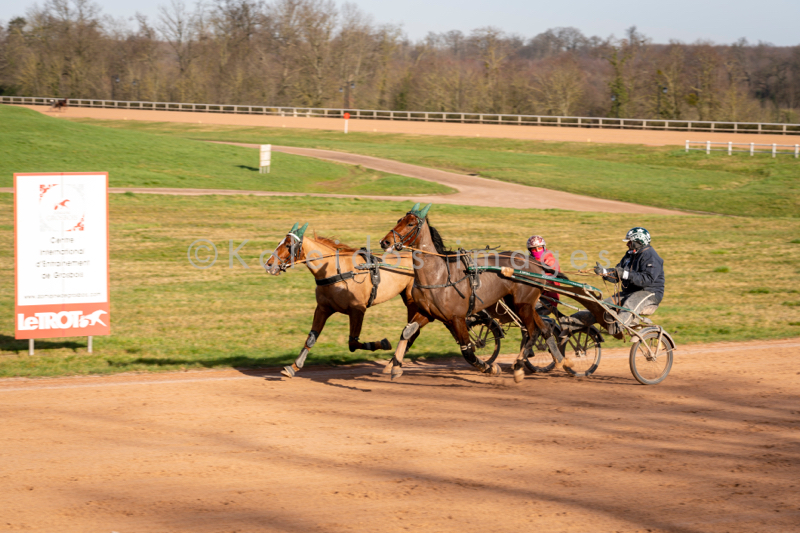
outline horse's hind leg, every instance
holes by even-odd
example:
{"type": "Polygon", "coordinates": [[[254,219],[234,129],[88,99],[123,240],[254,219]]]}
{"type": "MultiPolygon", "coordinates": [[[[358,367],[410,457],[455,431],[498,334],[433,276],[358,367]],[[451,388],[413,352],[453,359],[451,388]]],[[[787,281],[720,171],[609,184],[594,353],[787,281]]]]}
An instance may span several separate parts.
{"type": "Polygon", "coordinates": [[[545,337],[546,343],[551,354],[558,363],[562,362],[563,357],[558,347],[557,339],[551,327],[547,324],[544,321],[535,310],[533,306],[530,306],[530,312],[537,327],[541,330],[545,337]]]}
{"type": "Polygon", "coordinates": [[[357,350],[362,350],[375,351],[379,349],[386,350],[391,350],[391,343],[385,338],[380,341],[374,342],[368,342],[364,343],[360,342],[359,337],[363,326],[363,322],[366,310],[356,309],[350,312],[350,326],[349,349],[351,353],[357,350]]]}
{"type": "Polygon", "coordinates": [[[468,329],[466,325],[466,319],[462,317],[453,317],[453,322],[451,322],[451,331],[459,344],[463,356],[468,363],[482,372],[487,374],[498,375],[502,372],[500,368],[496,363],[488,364],[477,357],[474,352],[474,347],[471,342],[468,329]]]}
{"type": "Polygon", "coordinates": [[[302,350],[293,364],[285,367],[280,373],[290,378],[294,377],[303,366],[310,349],[313,347],[322,331],[327,320],[334,312],[329,308],[318,305],[315,310],[312,327],[302,350]]]}

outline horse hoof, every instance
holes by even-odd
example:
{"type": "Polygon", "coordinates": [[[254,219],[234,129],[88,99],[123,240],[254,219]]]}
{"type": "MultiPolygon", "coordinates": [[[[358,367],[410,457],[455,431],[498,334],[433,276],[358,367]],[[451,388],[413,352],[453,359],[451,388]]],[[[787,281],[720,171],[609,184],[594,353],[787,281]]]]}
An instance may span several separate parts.
{"type": "Polygon", "coordinates": [[[402,367],[396,366],[392,368],[391,375],[391,380],[393,381],[401,377],[403,373],[402,367]]]}
{"type": "Polygon", "coordinates": [[[384,339],[380,341],[380,345],[381,349],[386,350],[391,350],[392,346],[389,340],[385,338],[384,339]]]}
{"type": "Polygon", "coordinates": [[[389,374],[391,373],[394,366],[393,361],[390,360],[385,366],[383,370],[382,371],[383,374],[389,374]]]}
{"type": "Polygon", "coordinates": [[[513,374],[514,379],[515,383],[521,383],[524,379],[524,374],[525,374],[524,370],[520,367],[514,369],[513,374]]]}
{"type": "Polygon", "coordinates": [[[291,366],[286,366],[280,373],[287,377],[292,378],[297,374],[291,366]]]}
{"type": "Polygon", "coordinates": [[[483,373],[493,376],[499,376],[502,372],[501,368],[498,364],[494,363],[493,364],[484,366],[482,369],[483,373]]]}

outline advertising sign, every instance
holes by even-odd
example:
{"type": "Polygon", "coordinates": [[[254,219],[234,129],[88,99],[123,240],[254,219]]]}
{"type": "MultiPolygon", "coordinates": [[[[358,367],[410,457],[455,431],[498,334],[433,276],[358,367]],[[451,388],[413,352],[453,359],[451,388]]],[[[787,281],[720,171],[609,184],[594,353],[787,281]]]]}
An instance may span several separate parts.
{"type": "Polygon", "coordinates": [[[108,173],[14,174],[15,246],[15,338],[20,339],[106,335],[110,334],[108,250],[108,173]]]}

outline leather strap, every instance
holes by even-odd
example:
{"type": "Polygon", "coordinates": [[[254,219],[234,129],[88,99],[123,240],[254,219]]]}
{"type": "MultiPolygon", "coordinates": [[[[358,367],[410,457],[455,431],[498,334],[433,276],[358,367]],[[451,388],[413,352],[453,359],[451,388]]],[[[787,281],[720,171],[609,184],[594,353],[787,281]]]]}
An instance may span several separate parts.
{"type": "Polygon", "coordinates": [[[319,279],[315,280],[317,286],[325,286],[337,283],[348,280],[354,278],[355,274],[354,272],[347,272],[342,274],[338,274],[327,278],[319,279]]]}

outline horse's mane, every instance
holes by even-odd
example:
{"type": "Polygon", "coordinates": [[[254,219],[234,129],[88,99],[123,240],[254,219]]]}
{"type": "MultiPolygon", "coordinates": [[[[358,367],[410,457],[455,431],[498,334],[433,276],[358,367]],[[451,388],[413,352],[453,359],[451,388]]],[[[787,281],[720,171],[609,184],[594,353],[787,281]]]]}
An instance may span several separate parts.
{"type": "Polygon", "coordinates": [[[431,225],[428,219],[428,225],[436,252],[443,255],[452,255],[456,253],[456,252],[446,248],[444,244],[441,236],[436,228],[431,225]]]}
{"type": "Polygon", "coordinates": [[[356,252],[358,249],[352,247],[342,243],[337,243],[337,239],[334,237],[329,237],[319,236],[315,234],[314,239],[330,247],[340,251],[349,252],[356,252]]]}

